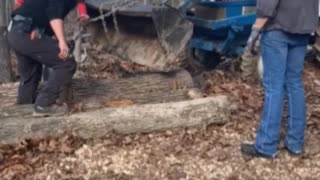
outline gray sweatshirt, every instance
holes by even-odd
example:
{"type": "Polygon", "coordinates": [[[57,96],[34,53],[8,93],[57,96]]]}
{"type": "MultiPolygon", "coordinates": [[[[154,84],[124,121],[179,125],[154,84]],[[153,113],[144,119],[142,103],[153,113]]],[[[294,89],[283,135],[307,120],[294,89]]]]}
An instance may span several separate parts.
{"type": "Polygon", "coordinates": [[[291,33],[303,34],[307,34],[315,32],[317,27],[318,22],[319,8],[319,0],[257,0],[257,17],[263,17],[270,18],[265,28],[267,30],[282,30],[291,33]]]}

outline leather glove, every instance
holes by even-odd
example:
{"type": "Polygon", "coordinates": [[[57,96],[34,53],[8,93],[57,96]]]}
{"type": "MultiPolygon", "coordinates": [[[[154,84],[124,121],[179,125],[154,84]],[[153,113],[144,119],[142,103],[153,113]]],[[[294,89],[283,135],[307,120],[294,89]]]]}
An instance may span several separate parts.
{"type": "Polygon", "coordinates": [[[252,30],[246,46],[245,51],[254,55],[258,54],[257,53],[256,46],[257,48],[257,43],[259,39],[260,35],[260,30],[255,28],[252,28],[252,30]]]}

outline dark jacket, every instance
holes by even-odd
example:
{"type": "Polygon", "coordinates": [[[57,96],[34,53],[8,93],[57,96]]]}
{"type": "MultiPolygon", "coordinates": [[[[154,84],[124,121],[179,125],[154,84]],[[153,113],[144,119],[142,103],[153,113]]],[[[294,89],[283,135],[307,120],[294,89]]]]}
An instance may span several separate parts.
{"type": "Polygon", "coordinates": [[[319,10],[319,0],[257,0],[257,17],[265,17],[270,18],[265,28],[267,30],[282,30],[291,33],[303,34],[307,34],[315,32],[317,27],[318,22],[319,10]]]}
{"type": "Polygon", "coordinates": [[[77,1],[75,0],[25,0],[24,4],[19,8],[14,11],[13,10],[12,16],[17,15],[19,15],[32,18],[34,27],[45,29],[45,33],[49,35],[53,35],[53,32],[50,26],[50,20],[55,19],[64,19],[67,14],[76,6],[77,1]]]}

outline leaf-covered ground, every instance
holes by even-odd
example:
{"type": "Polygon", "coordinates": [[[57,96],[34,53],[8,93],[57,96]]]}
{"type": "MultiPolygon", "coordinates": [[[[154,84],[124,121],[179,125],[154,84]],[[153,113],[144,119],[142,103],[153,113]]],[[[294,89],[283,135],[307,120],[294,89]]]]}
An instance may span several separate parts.
{"type": "MultiPolygon", "coordinates": [[[[253,142],[259,122],[263,97],[263,90],[259,83],[247,83],[241,80],[237,72],[219,71],[218,70],[206,73],[204,90],[208,96],[219,94],[227,94],[234,104],[230,107],[233,111],[231,122],[221,127],[214,126],[185,129],[170,130],[151,134],[140,134],[125,136],[112,134],[102,139],[84,140],[68,135],[57,138],[49,138],[42,140],[26,140],[17,145],[1,145],[0,150],[0,180],[7,180],[15,179],[28,180],[110,180],[116,179],[127,180],[133,179],[146,180],[169,179],[167,180],[190,179],[216,180],[225,179],[229,180],[272,179],[292,180],[297,179],[319,179],[320,173],[320,70],[311,63],[307,63],[305,73],[305,79],[306,95],[308,103],[308,127],[306,133],[306,147],[304,155],[300,157],[292,157],[279,145],[280,156],[274,160],[252,159],[243,159],[240,153],[240,142],[253,142]]],[[[286,131],[284,126],[282,134],[286,131]]]]}

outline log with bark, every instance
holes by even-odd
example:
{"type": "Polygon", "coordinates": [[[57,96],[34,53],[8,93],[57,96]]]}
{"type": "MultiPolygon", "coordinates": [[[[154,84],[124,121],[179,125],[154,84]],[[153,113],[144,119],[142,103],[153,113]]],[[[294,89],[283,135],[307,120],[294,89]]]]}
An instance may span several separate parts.
{"type": "MultiPolygon", "coordinates": [[[[74,80],[73,87],[74,103],[78,104],[82,104],[84,109],[94,109],[103,107],[111,101],[126,100],[132,101],[133,104],[158,103],[179,101],[188,99],[188,92],[193,86],[193,82],[192,78],[188,72],[183,70],[177,72],[158,74],[160,73],[146,74],[140,74],[132,76],[131,77],[117,80],[74,80]]],[[[4,116],[1,114],[6,113],[12,116],[16,114],[17,116],[30,113],[27,108],[15,108],[13,105],[15,101],[17,85],[0,87],[0,99],[2,103],[0,103],[0,108],[4,108],[4,110],[0,110],[0,118],[4,116]]]]}
{"type": "Polygon", "coordinates": [[[42,118],[38,119],[33,118],[29,115],[22,117],[9,117],[1,119],[0,134],[0,143],[13,143],[26,138],[41,138],[49,136],[56,136],[65,132],[70,132],[84,138],[96,138],[104,136],[112,131],[123,134],[142,132],[149,132],[162,130],[181,127],[185,127],[200,126],[212,124],[223,124],[228,122],[230,113],[228,97],[224,96],[217,96],[215,97],[203,98],[192,100],[176,102],[155,104],[133,105],[128,107],[112,108],[106,108],[98,110],[61,117],[42,118]]]}
{"type": "Polygon", "coordinates": [[[204,125],[215,123],[222,124],[228,121],[230,113],[228,99],[224,96],[205,98],[193,87],[192,78],[188,72],[183,70],[177,72],[162,74],[151,74],[137,75],[129,78],[117,80],[96,80],[92,81],[78,80],[74,81],[74,95],[76,104],[83,104],[83,112],[76,113],[63,117],[42,118],[36,119],[31,116],[32,112],[32,105],[17,106],[13,105],[16,86],[0,86],[0,102],[13,102],[10,104],[0,104],[0,143],[7,143],[16,142],[22,139],[29,138],[43,137],[57,135],[67,131],[85,138],[94,138],[102,136],[111,131],[127,134],[127,133],[146,132],[171,128],[204,125]]]}

